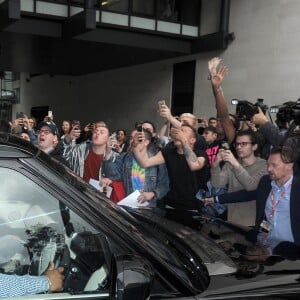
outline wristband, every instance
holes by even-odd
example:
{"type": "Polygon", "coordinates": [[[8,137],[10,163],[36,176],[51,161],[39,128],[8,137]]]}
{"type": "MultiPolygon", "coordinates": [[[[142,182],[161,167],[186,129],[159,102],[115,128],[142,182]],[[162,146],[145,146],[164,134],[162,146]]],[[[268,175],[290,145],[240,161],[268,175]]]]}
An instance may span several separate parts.
{"type": "Polygon", "coordinates": [[[216,94],[217,93],[223,93],[223,90],[221,86],[215,89],[216,94]]]}

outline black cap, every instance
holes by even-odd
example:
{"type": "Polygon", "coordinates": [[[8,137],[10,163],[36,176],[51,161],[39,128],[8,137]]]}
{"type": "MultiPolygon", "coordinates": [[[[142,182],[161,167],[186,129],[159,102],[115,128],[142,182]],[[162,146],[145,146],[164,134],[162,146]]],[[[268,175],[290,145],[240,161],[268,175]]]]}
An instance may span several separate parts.
{"type": "Polygon", "coordinates": [[[210,131],[214,133],[217,133],[217,128],[212,126],[207,126],[209,127],[204,128],[203,132],[210,131]]]}
{"type": "Polygon", "coordinates": [[[43,126],[48,126],[50,130],[53,133],[51,134],[58,135],[58,131],[57,127],[53,122],[47,121],[41,121],[43,122],[39,123],[38,128],[39,131],[43,126]]]}

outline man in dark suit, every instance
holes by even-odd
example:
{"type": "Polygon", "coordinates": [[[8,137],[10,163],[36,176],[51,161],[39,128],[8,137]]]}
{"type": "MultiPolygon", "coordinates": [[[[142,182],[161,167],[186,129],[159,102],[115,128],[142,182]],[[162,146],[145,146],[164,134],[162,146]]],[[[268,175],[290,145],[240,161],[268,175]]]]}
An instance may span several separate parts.
{"type": "Polygon", "coordinates": [[[247,237],[250,241],[255,242],[256,246],[249,248],[246,257],[251,260],[262,261],[266,260],[269,255],[278,255],[285,258],[293,260],[300,259],[300,178],[293,175],[293,166],[294,158],[292,149],[283,145],[282,147],[276,147],[272,149],[268,161],[268,175],[262,177],[256,190],[250,191],[242,191],[220,195],[216,198],[209,198],[205,200],[205,205],[215,202],[223,203],[229,203],[249,201],[256,198],[256,220],[254,229],[250,231],[247,237]]]}

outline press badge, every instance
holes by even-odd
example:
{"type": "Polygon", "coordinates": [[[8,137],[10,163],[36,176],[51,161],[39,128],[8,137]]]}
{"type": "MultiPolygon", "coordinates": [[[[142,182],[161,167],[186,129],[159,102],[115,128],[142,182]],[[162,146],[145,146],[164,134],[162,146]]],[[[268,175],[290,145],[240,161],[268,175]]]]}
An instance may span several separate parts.
{"type": "Polygon", "coordinates": [[[268,233],[272,230],[272,226],[268,221],[264,220],[263,220],[260,225],[260,229],[259,231],[263,232],[268,233]]]}

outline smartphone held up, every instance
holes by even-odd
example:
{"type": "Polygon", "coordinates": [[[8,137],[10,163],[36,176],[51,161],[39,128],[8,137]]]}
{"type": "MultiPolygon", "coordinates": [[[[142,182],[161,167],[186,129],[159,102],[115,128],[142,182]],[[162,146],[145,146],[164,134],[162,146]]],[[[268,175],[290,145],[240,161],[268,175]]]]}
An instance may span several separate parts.
{"type": "Polygon", "coordinates": [[[158,111],[160,112],[164,105],[166,105],[165,100],[158,100],[157,104],[158,102],[158,111]]]}
{"type": "Polygon", "coordinates": [[[113,149],[115,149],[117,145],[117,136],[116,132],[115,132],[111,134],[109,138],[110,140],[110,147],[113,149]]]}
{"type": "Polygon", "coordinates": [[[80,130],[80,121],[76,120],[73,120],[72,123],[72,128],[80,130]]]}
{"type": "Polygon", "coordinates": [[[141,142],[143,141],[143,129],[142,125],[139,125],[136,127],[138,136],[138,141],[141,142]]]}
{"type": "Polygon", "coordinates": [[[27,116],[22,112],[17,112],[16,116],[17,124],[20,126],[24,126],[24,118],[27,116]]]}

